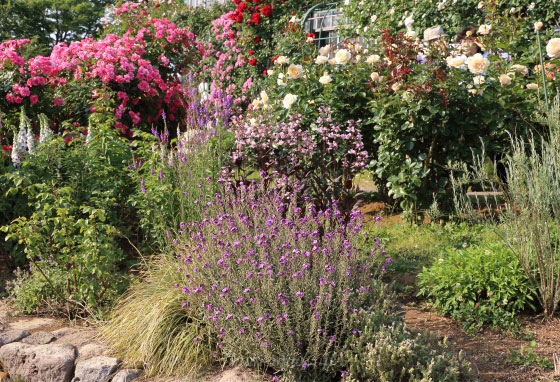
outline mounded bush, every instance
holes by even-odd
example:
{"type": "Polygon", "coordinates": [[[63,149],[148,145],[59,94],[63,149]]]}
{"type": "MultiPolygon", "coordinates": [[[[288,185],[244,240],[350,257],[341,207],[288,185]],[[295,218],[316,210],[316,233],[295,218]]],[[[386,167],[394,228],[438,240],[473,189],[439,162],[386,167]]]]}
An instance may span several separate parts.
{"type": "Polygon", "coordinates": [[[516,255],[503,245],[495,245],[489,248],[481,247],[471,247],[463,249],[449,250],[440,258],[435,260],[431,266],[423,269],[419,276],[420,294],[429,297],[435,307],[442,312],[464,322],[467,327],[473,328],[485,325],[506,329],[514,329],[518,323],[515,316],[524,309],[535,308],[533,302],[536,298],[536,291],[527,278],[516,255]]]}

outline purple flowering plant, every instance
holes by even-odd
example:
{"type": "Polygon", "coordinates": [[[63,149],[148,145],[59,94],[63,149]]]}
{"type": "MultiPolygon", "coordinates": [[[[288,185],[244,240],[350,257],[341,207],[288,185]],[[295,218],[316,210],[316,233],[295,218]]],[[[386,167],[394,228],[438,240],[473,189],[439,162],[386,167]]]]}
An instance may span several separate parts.
{"type": "Polygon", "coordinates": [[[259,170],[262,177],[277,179],[288,177],[293,185],[298,184],[295,194],[299,197],[310,197],[315,205],[320,209],[328,209],[335,201],[339,209],[343,211],[346,217],[356,204],[359,190],[353,181],[356,175],[366,168],[368,160],[368,154],[364,147],[360,130],[360,121],[349,120],[345,125],[334,122],[329,107],[323,107],[318,110],[318,116],[309,123],[309,118],[297,113],[288,114],[286,120],[279,120],[272,113],[250,112],[245,116],[233,119],[231,130],[235,132],[237,146],[233,159],[238,174],[248,171],[259,170]]]}
{"type": "Polygon", "coordinates": [[[184,90],[185,96],[190,101],[185,120],[188,129],[181,131],[177,129],[176,138],[172,137],[167,127],[167,122],[164,118],[166,129],[161,133],[152,127],[152,133],[137,132],[143,139],[134,142],[137,146],[134,152],[134,165],[139,191],[134,195],[134,202],[140,206],[141,214],[140,223],[146,234],[160,244],[165,244],[171,236],[171,232],[181,231],[180,223],[196,220],[200,217],[200,206],[197,202],[204,194],[213,193],[217,190],[219,176],[230,146],[227,136],[231,134],[226,131],[232,111],[232,97],[217,89],[208,94],[200,94],[190,77],[184,90]]]}
{"type": "Polygon", "coordinates": [[[185,225],[183,234],[176,239],[176,256],[183,283],[174,286],[185,296],[182,305],[188,315],[197,315],[196,319],[206,323],[205,342],[212,344],[217,358],[227,362],[271,369],[282,374],[283,380],[315,380],[339,375],[344,368],[336,351],[349,337],[359,335],[361,318],[364,312],[374,310],[391,321],[390,294],[387,288],[379,279],[379,267],[374,250],[368,253],[361,250],[368,239],[363,230],[361,213],[354,209],[346,220],[336,202],[322,211],[308,200],[298,204],[294,195],[284,187],[267,188],[265,184],[253,182],[234,187],[230,184],[212,198],[204,200],[204,216],[202,220],[185,225]]]}

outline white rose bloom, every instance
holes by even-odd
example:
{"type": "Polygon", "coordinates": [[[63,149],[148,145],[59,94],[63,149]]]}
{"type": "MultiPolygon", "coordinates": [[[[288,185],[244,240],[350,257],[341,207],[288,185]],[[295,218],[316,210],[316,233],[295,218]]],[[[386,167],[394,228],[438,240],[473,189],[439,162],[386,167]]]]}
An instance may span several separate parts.
{"type": "Polygon", "coordinates": [[[462,55],[454,57],[448,57],[446,60],[449,67],[457,68],[465,64],[466,58],[466,56],[462,55]]]}
{"type": "Polygon", "coordinates": [[[254,108],[258,108],[260,105],[261,101],[258,99],[254,99],[252,102],[253,109],[254,108]]]}
{"type": "Polygon", "coordinates": [[[327,74],[326,74],[319,78],[319,82],[324,85],[328,84],[328,83],[332,82],[332,78],[327,74]]]}
{"type": "Polygon", "coordinates": [[[528,69],[527,67],[523,65],[515,64],[516,65],[512,65],[512,67],[511,67],[514,71],[523,75],[527,75],[528,73],[528,69]]]}
{"type": "Polygon", "coordinates": [[[413,20],[412,16],[410,16],[406,18],[405,17],[404,24],[407,29],[409,29],[411,28],[413,23],[414,23],[414,18],[413,20]]]}
{"type": "Polygon", "coordinates": [[[487,24],[481,24],[479,28],[477,32],[477,33],[481,35],[485,35],[489,34],[490,30],[491,30],[492,26],[487,24]]]}
{"type": "Polygon", "coordinates": [[[377,15],[372,15],[370,19],[371,21],[371,23],[375,23],[375,22],[377,19],[377,15]]]}
{"type": "Polygon", "coordinates": [[[402,87],[400,86],[402,86],[400,82],[396,82],[398,83],[394,83],[391,87],[392,90],[396,92],[397,91],[402,87]]]}
{"type": "Polygon", "coordinates": [[[288,63],[289,61],[288,57],[284,56],[279,56],[275,62],[278,65],[283,65],[288,63]]]}
{"type": "Polygon", "coordinates": [[[297,95],[289,94],[287,94],[284,98],[282,102],[284,108],[289,109],[290,109],[293,104],[297,101],[297,95]]]}
{"type": "Polygon", "coordinates": [[[329,64],[334,65],[336,64],[336,62],[335,58],[332,58],[328,60],[329,64]]]}
{"type": "Polygon", "coordinates": [[[328,62],[328,58],[326,56],[322,55],[319,56],[318,55],[315,61],[316,64],[321,65],[326,64],[328,62]]]}
{"type": "Polygon", "coordinates": [[[339,49],[336,53],[334,58],[337,65],[342,65],[346,64],[351,60],[352,56],[352,55],[348,50],[344,49],[339,49]]]}
{"type": "Polygon", "coordinates": [[[415,39],[417,37],[417,33],[416,32],[412,30],[408,30],[405,35],[407,37],[411,39],[415,39]]]}
{"type": "Polygon", "coordinates": [[[508,86],[510,85],[512,81],[511,77],[507,74],[503,74],[499,76],[499,81],[502,86],[508,86]]]}
{"type": "Polygon", "coordinates": [[[328,56],[331,50],[331,46],[329,45],[328,45],[321,47],[319,50],[320,55],[323,56],[328,56]]]}
{"type": "Polygon", "coordinates": [[[528,11],[532,11],[535,7],[536,5],[534,2],[532,3],[528,6],[528,11]]]}
{"type": "Polygon", "coordinates": [[[548,43],[546,47],[546,50],[549,57],[554,58],[560,56],[560,38],[552,38],[548,43]]]}
{"type": "Polygon", "coordinates": [[[367,59],[366,62],[371,65],[380,61],[380,56],[375,54],[374,55],[370,55],[367,59]]]}
{"type": "Polygon", "coordinates": [[[543,23],[539,21],[534,24],[534,28],[535,32],[540,31],[542,29],[543,25],[543,23]]]}
{"type": "Polygon", "coordinates": [[[485,83],[485,78],[482,76],[476,76],[472,78],[475,85],[481,85],[485,83]]]}
{"type": "Polygon", "coordinates": [[[267,75],[270,76],[274,74],[274,70],[268,69],[267,71],[267,75]]]}
{"type": "Polygon", "coordinates": [[[482,9],[484,6],[484,2],[480,1],[482,2],[479,2],[477,7],[479,8],[477,9],[482,9]]]}
{"type": "Polygon", "coordinates": [[[288,68],[288,72],[287,73],[289,78],[292,79],[298,79],[303,77],[303,67],[300,65],[291,64],[288,68]]]}
{"type": "Polygon", "coordinates": [[[481,74],[485,73],[490,65],[490,61],[479,53],[478,53],[466,59],[466,63],[471,73],[476,74],[481,74]]]}
{"type": "Polygon", "coordinates": [[[372,81],[378,81],[380,76],[379,75],[377,72],[372,72],[374,73],[371,73],[370,77],[372,81]]]}
{"type": "Polygon", "coordinates": [[[262,103],[266,105],[269,101],[269,97],[266,92],[267,91],[263,91],[265,90],[261,91],[260,95],[262,103]]]}
{"type": "Polygon", "coordinates": [[[539,85],[535,83],[530,83],[526,85],[527,89],[534,90],[539,88],[539,85]]]}
{"type": "Polygon", "coordinates": [[[516,12],[516,8],[514,7],[513,6],[510,10],[511,15],[512,14],[516,12]]]}

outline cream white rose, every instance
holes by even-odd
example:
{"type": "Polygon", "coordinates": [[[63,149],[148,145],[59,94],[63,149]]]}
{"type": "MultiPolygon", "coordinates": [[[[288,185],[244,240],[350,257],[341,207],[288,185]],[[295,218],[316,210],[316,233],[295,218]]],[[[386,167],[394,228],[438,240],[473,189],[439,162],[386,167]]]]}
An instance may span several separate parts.
{"type": "Polygon", "coordinates": [[[267,75],[270,76],[274,74],[274,70],[268,69],[267,71],[267,75]]]}
{"type": "Polygon", "coordinates": [[[300,65],[291,64],[288,68],[287,74],[290,79],[298,79],[303,77],[303,67],[300,65]]]}
{"type": "Polygon", "coordinates": [[[380,76],[379,75],[377,72],[372,72],[374,73],[371,73],[370,77],[372,81],[378,81],[380,76]]]}
{"type": "Polygon", "coordinates": [[[466,56],[460,55],[462,56],[449,57],[446,59],[448,66],[455,68],[457,68],[465,64],[466,58],[466,56]]]}
{"type": "Polygon", "coordinates": [[[512,81],[511,77],[507,74],[503,74],[499,76],[499,81],[502,86],[508,86],[510,85],[512,81]]]}
{"type": "Polygon", "coordinates": [[[260,95],[262,103],[266,105],[269,101],[269,97],[267,93],[264,90],[260,92],[260,95]]]}
{"type": "Polygon", "coordinates": [[[261,102],[259,99],[254,99],[252,102],[253,109],[254,108],[258,108],[260,106],[261,102]]]}
{"type": "Polygon", "coordinates": [[[351,60],[352,56],[352,55],[348,50],[344,49],[339,49],[336,53],[334,58],[337,65],[342,65],[346,64],[351,60]]]}
{"type": "Polygon", "coordinates": [[[368,56],[366,62],[371,65],[380,61],[380,56],[375,54],[373,55],[368,56]]]}
{"type": "Polygon", "coordinates": [[[478,29],[477,33],[481,35],[485,35],[489,34],[490,30],[491,30],[492,26],[487,24],[482,24],[478,29]]]}
{"type": "Polygon", "coordinates": [[[401,88],[402,84],[399,82],[395,83],[391,86],[391,88],[392,90],[396,92],[397,91],[401,88]]]}
{"type": "Polygon", "coordinates": [[[473,83],[476,85],[481,85],[485,83],[485,78],[482,76],[477,76],[473,77],[473,83]]]}
{"type": "Polygon", "coordinates": [[[324,56],[328,56],[331,50],[331,46],[329,45],[328,45],[321,47],[319,50],[320,55],[324,56]]]}
{"type": "Polygon", "coordinates": [[[534,90],[539,88],[539,85],[535,83],[530,83],[526,85],[527,89],[534,90]]]}
{"type": "Polygon", "coordinates": [[[316,64],[321,65],[326,64],[328,62],[328,58],[326,56],[320,55],[316,58],[315,62],[316,64]]]}
{"type": "Polygon", "coordinates": [[[289,94],[287,94],[284,98],[282,102],[284,108],[289,109],[290,109],[293,104],[297,101],[297,95],[289,94]]]}
{"type": "Polygon", "coordinates": [[[511,67],[514,71],[523,75],[527,75],[528,73],[528,69],[526,66],[518,64],[514,64],[516,65],[512,65],[512,67],[511,67]]]}
{"type": "Polygon", "coordinates": [[[329,74],[324,74],[323,76],[319,78],[319,82],[324,85],[328,84],[333,81],[329,74]]]}
{"type": "Polygon", "coordinates": [[[417,37],[417,33],[416,32],[412,30],[408,30],[405,35],[407,38],[414,39],[417,37]]]}
{"type": "Polygon", "coordinates": [[[549,57],[554,58],[560,56],[560,38],[552,38],[548,43],[546,47],[546,50],[549,57]]]}
{"type": "Polygon", "coordinates": [[[528,8],[528,11],[532,11],[535,7],[537,5],[533,2],[528,6],[527,10],[528,8]]]}
{"type": "Polygon", "coordinates": [[[478,53],[466,59],[466,63],[471,73],[476,74],[481,74],[485,73],[490,65],[490,61],[486,58],[485,58],[479,53],[478,53]]]}
{"type": "Polygon", "coordinates": [[[283,65],[288,63],[289,61],[288,57],[284,56],[279,56],[275,62],[278,65],[283,65]]]}
{"type": "Polygon", "coordinates": [[[541,30],[543,26],[543,23],[539,21],[540,22],[535,22],[534,24],[534,28],[535,32],[541,30]]]}

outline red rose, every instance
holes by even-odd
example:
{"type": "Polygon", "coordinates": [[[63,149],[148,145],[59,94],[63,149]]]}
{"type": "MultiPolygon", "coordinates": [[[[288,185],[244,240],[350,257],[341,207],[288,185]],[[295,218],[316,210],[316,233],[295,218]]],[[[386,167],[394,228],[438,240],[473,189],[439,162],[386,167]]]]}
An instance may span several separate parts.
{"type": "Polygon", "coordinates": [[[251,56],[255,53],[254,52],[253,50],[249,50],[248,54],[251,56]]]}
{"type": "Polygon", "coordinates": [[[241,2],[241,0],[233,0],[234,4],[239,5],[241,2]]]}
{"type": "Polygon", "coordinates": [[[238,13],[235,17],[235,21],[238,23],[242,23],[243,21],[243,15],[242,13],[238,13]]]}
{"type": "Polygon", "coordinates": [[[252,16],[252,17],[251,21],[256,24],[259,24],[261,15],[259,14],[261,13],[254,13],[252,16]]]}
{"type": "Polygon", "coordinates": [[[255,66],[257,62],[257,59],[254,58],[250,60],[249,63],[251,66],[255,66]]]}
{"type": "Polygon", "coordinates": [[[259,43],[262,41],[262,38],[258,36],[256,38],[255,36],[254,42],[258,44],[259,43]]]}
{"type": "Polygon", "coordinates": [[[280,56],[275,56],[272,60],[272,62],[275,62],[279,57],[280,56]]]}
{"type": "Polygon", "coordinates": [[[315,39],[315,35],[314,33],[310,33],[306,35],[306,38],[311,38],[315,39]]]}
{"type": "Polygon", "coordinates": [[[158,2],[155,6],[155,8],[159,8],[160,6],[160,5],[158,2]]]}
{"type": "Polygon", "coordinates": [[[271,15],[271,6],[269,5],[265,5],[264,7],[263,5],[262,11],[261,9],[263,15],[267,17],[270,17],[271,15]]]}

